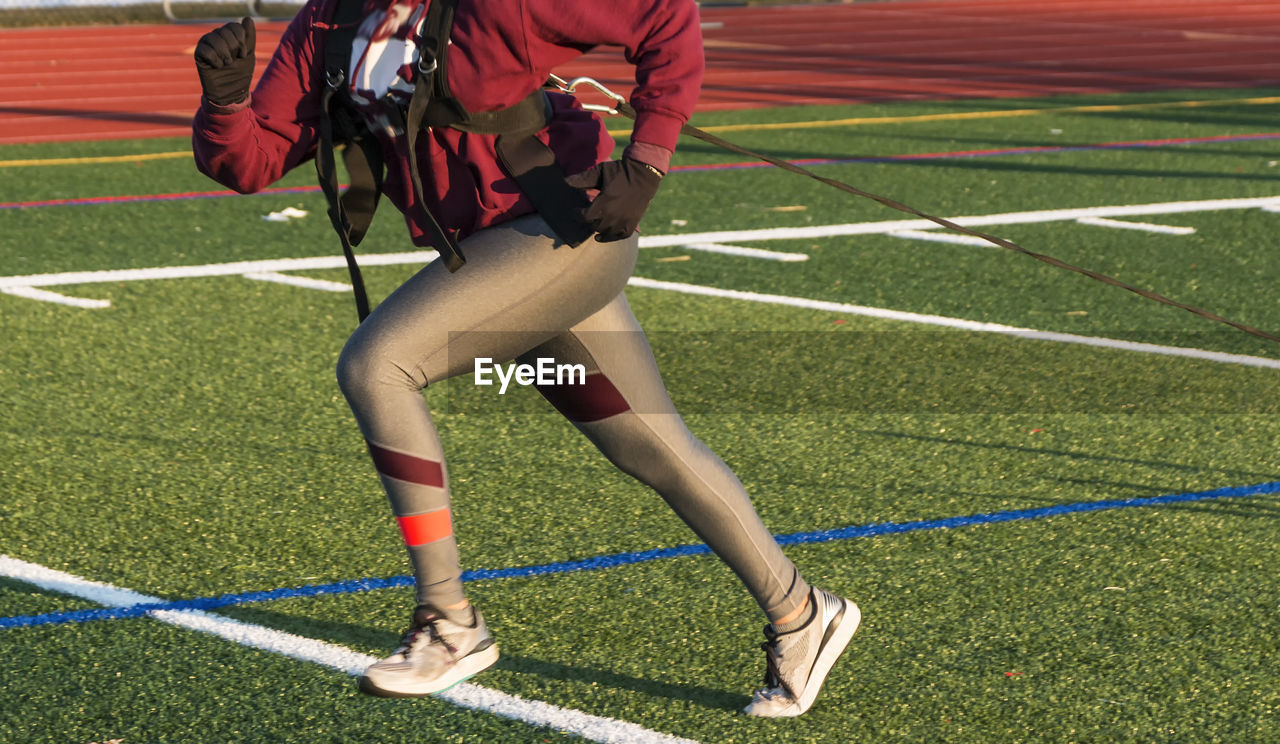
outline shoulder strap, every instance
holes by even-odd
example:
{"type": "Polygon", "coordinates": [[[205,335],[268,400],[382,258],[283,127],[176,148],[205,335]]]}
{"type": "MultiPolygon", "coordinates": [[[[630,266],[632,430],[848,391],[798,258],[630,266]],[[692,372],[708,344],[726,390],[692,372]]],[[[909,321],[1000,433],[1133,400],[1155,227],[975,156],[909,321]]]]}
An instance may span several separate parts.
{"type": "Polygon", "coordinates": [[[325,34],[325,42],[324,59],[327,82],[340,78],[345,82],[350,60],[352,48],[357,31],[363,16],[363,0],[334,0],[335,4],[334,14],[330,20],[330,27],[325,34]]]}
{"type": "Polygon", "coordinates": [[[449,44],[449,32],[453,32],[453,13],[457,6],[457,0],[429,0],[430,4],[422,28],[422,37],[417,48],[417,74],[413,78],[413,96],[408,103],[408,111],[404,125],[404,137],[407,141],[408,174],[413,185],[413,196],[416,200],[436,251],[438,251],[449,271],[456,271],[467,263],[457,242],[442,228],[426,205],[426,201],[422,193],[422,176],[417,165],[417,137],[428,105],[435,92],[436,78],[444,78],[440,64],[449,44]]]}
{"type": "MultiPolygon", "coordinates": [[[[315,165],[319,182],[329,205],[328,216],[340,239],[353,287],[359,319],[363,321],[370,311],[366,290],[352,246],[360,241],[372,217],[372,206],[364,214],[364,206],[370,202],[364,188],[357,197],[360,226],[354,231],[344,208],[339,186],[334,156],[334,139],[335,95],[344,88],[352,46],[362,13],[362,0],[335,0],[336,6],[331,25],[324,38],[324,90],[321,103],[323,113],[319,122],[320,139],[315,157],[315,165]]],[[[361,174],[359,181],[373,181],[380,186],[381,174],[373,174],[365,163],[367,174],[361,174]]],[[[364,153],[367,148],[352,144],[347,150],[357,149],[364,153]]],[[[376,196],[372,196],[372,204],[376,206],[376,196]]]]}
{"type": "Polygon", "coordinates": [[[440,225],[426,207],[416,149],[417,136],[422,127],[427,108],[437,91],[437,85],[447,90],[447,83],[437,82],[445,78],[443,64],[453,23],[457,0],[429,0],[429,5],[418,47],[419,57],[414,91],[407,111],[405,126],[407,145],[407,156],[414,196],[434,245],[450,271],[456,271],[466,262],[455,240],[440,225]]]}

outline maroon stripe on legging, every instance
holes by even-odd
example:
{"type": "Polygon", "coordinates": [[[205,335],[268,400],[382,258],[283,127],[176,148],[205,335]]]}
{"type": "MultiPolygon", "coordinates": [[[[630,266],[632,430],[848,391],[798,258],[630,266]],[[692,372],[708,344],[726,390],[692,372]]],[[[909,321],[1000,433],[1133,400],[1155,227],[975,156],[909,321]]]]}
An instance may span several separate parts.
{"type": "Polygon", "coordinates": [[[385,449],[370,442],[366,442],[378,473],[399,480],[417,484],[440,488],[444,488],[444,475],[441,463],[385,449]]]}
{"type": "Polygon", "coordinates": [[[604,374],[597,372],[586,375],[583,385],[555,385],[537,386],[538,391],[564,416],[574,423],[587,423],[601,420],[630,410],[629,405],[620,393],[604,374]]]}

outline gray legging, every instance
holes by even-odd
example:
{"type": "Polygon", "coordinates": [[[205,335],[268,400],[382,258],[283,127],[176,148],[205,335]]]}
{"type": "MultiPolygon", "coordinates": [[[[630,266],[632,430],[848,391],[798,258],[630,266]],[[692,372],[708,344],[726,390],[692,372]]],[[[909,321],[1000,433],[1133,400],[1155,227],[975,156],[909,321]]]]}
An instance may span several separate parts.
{"type": "Polygon", "coordinates": [[[558,243],[541,217],[528,216],[475,233],[461,244],[469,263],[451,275],[439,261],[431,263],[391,294],[360,326],[346,344],[338,363],[338,380],[360,426],[409,549],[420,602],[447,608],[463,601],[458,554],[450,523],[450,500],[442,447],[421,391],[427,384],[473,371],[476,357],[501,362],[551,357],[559,364],[581,364],[587,373],[585,384],[538,388],[615,466],[653,488],[740,578],[771,621],[784,617],[802,605],[809,589],[756,514],[740,482],[727,466],[689,431],[667,395],[648,344],[622,293],[637,257],[638,238],[610,243],[587,242],[575,249],[558,243]]]}

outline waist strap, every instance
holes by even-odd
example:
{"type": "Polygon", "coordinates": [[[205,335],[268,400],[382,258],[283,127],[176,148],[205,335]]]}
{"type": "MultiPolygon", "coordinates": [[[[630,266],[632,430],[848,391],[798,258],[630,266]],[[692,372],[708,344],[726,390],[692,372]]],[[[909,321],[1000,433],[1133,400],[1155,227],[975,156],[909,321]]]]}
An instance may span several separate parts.
{"type": "Polygon", "coordinates": [[[454,99],[430,98],[424,111],[421,126],[438,128],[447,127],[474,134],[499,135],[518,132],[533,133],[545,128],[551,121],[551,104],[544,90],[536,90],[514,105],[496,111],[484,112],[468,112],[454,99]]]}

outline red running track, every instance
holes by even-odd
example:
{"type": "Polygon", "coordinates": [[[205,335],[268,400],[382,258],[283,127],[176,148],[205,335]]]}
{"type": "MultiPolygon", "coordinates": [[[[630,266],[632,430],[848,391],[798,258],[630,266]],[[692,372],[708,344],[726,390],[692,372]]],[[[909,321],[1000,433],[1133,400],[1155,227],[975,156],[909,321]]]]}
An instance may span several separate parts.
{"type": "MultiPolygon", "coordinates": [[[[708,67],[699,108],[705,111],[780,105],[988,97],[1016,97],[1187,88],[1280,86],[1280,3],[1267,0],[904,0],[893,2],[753,8],[707,7],[702,12],[708,67]]],[[[200,94],[190,52],[206,27],[196,24],[0,30],[0,144],[186,135],[200,94]]],[[[630,87],[630,71],[616,49],[596,51],[558,72],[567,77],[588,74],[625,93],[630,87]]],[[[284,27],[283,22],[259,26],[259,72],[284,27]]]]}

